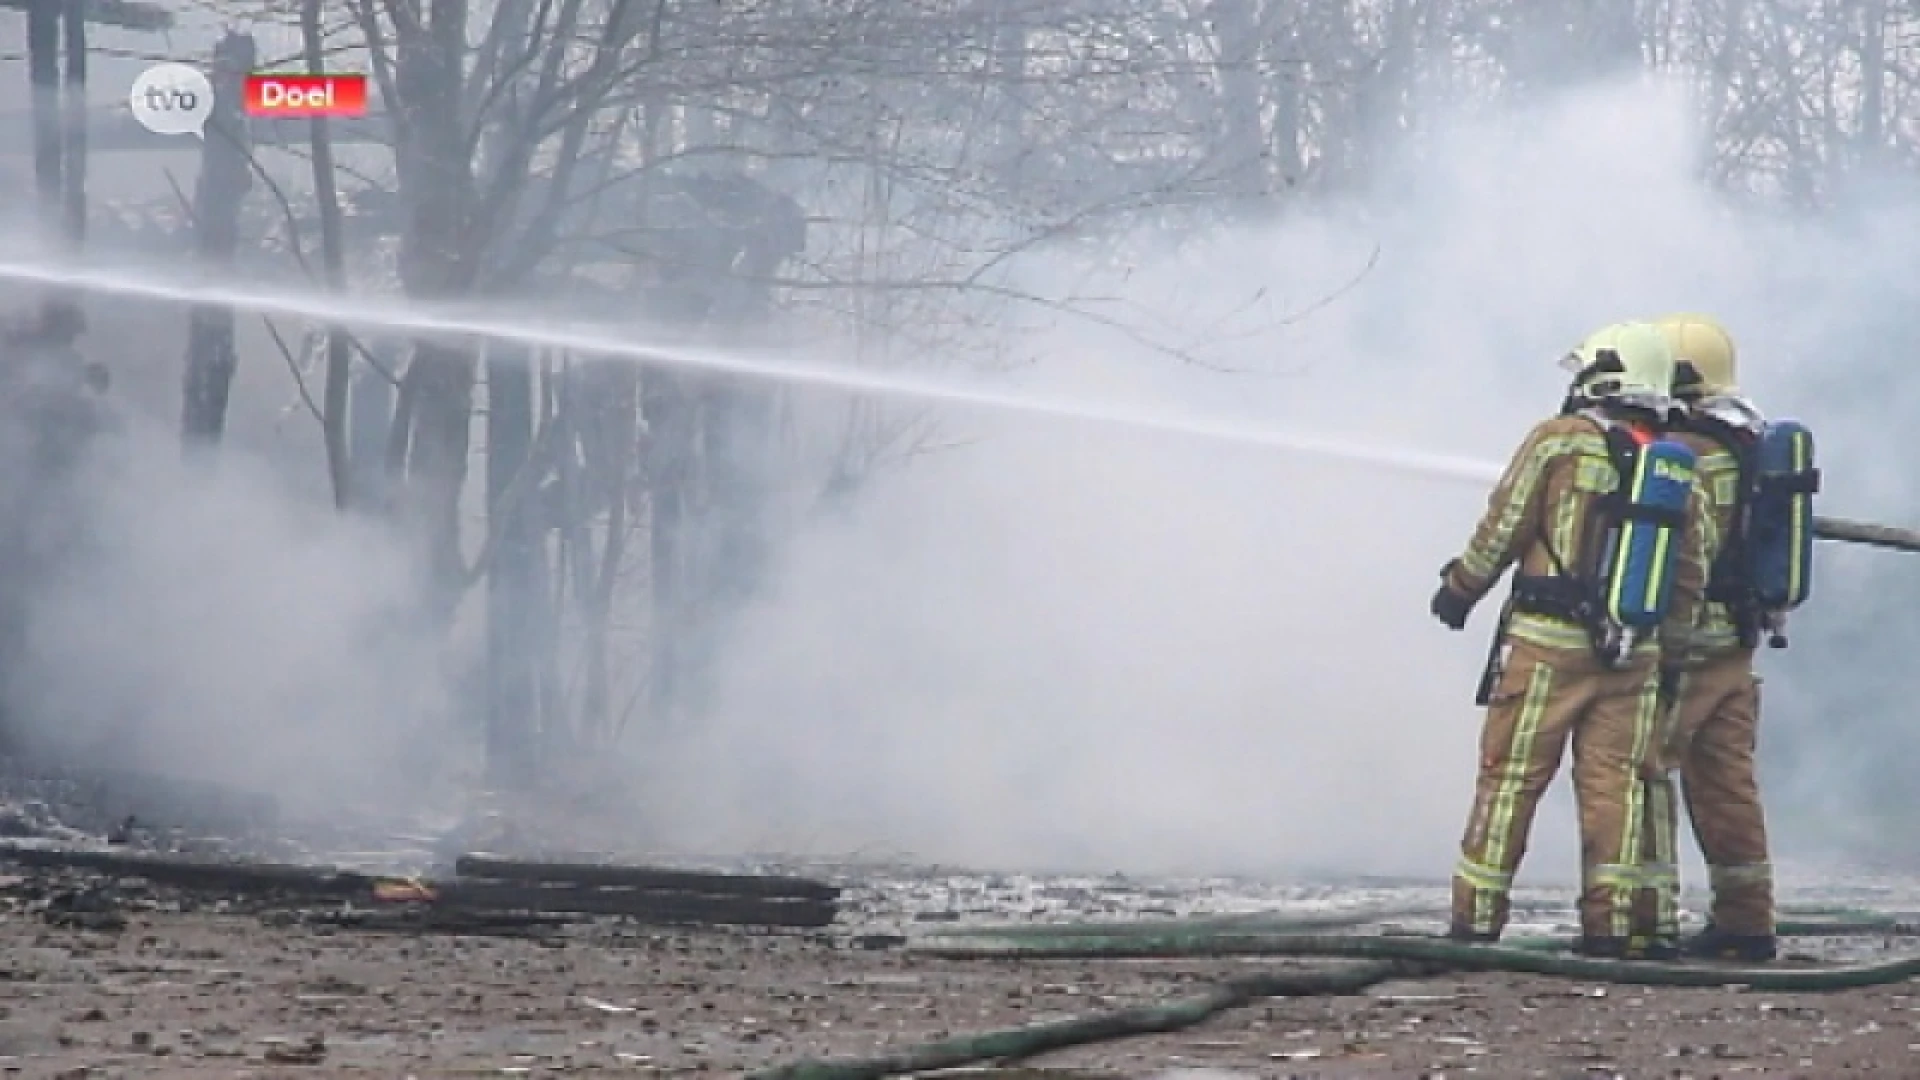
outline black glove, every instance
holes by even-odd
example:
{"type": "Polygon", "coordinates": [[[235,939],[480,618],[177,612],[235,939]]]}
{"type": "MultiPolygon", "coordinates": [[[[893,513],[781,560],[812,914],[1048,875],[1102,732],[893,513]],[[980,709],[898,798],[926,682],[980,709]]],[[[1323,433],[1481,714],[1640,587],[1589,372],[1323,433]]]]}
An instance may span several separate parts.
{"type": "Polygon", "coordinates": [[[1430,609],[1435,618],[1452,630],[1459,631],[1464,629],[1474,602],[1453,589],[1448,579],[1454,566],[1452,561],[1439,571],[1443,582],[1432,598],[1430,609]]]}

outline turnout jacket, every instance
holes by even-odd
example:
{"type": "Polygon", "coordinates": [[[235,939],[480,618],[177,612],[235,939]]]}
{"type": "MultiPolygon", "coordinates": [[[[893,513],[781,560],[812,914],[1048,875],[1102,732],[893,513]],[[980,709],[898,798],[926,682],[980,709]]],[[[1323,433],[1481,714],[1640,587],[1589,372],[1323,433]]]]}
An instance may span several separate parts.
{"type": "MultiPolygon", "coordinates": [[[[1604,537],[1600,504],[1621,482],[1603,432],[1590,419],[1577,415],[1558,415],[1537,424],[1521,444],[1489,497],[1488,507],[1467,546],[1446,574],[1448,587],[1478,603],[1510,566],[1528,576],[1555,576],[1564,570],[1577,575],[1589,574],[1604,537]]],[[[1691,653],[1693,633],[1703,601],[1711,526],[1706,524],[1710,511],[1696,473],[1680,537],[1672,599],[1659,633],[1634,644],[1634,660],[1653,660],[1663,652],[1669,663],[1680,663],[1691,653]]],[[[1586,629],[1566,619],[1516,610],[1509,626],[1511,636],[1549,649],[1587,652],[1592,647],[1586,629]]]]}
{"type": "MultiPolygon", "coordinates": [[[[1712,569],[1733,530],[1742,480],[1739,460],[1717,437],[1684,429],[1669,434],[1696,453],[1696,489],[1708,507],[1690,544],[1711,585],[1712,569]]],[[[1742,650],[1737,621],[1728,605],[1704,595],[1698,607],[1698,619],[1692,631],[1690,660],[1694,662],[1742,650]]]]}

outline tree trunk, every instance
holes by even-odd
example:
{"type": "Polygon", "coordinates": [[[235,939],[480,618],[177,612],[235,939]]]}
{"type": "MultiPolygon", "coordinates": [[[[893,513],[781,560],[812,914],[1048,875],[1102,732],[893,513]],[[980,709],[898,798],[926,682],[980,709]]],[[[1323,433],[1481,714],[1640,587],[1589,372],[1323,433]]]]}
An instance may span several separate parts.
{"type": "Polygon", "coordinates": [[[62,156],[59,87],[59,55],[62,0],[34,0],[28,11],[28,43],[30,88],[32,104],[36,189],[43,212],[49,221],[56,218],[62,199],[61,182],[62,156]]]}
{"type": "MultiPolygon", "coordinates": [[[[205,131],[201,169],[195,189],[194,221],[199,259],[210,265],[230,267],[237,247],[242,203],[252,186],[249,131],[241,105],[244,76],[256,65],[256,47],[252,36],[229,31],[214,49],[214,106],[205,131]]],[[[223,436],[231,385],[237,366],[233,309],[216,305],[197,305],[191,308],[183,400],[182,433],[187,445],[216,445],[223,436]]]]}
{"type": "Polygon", "coordinates": [[[993,155],[1002,188],[1011,197],[1018,198],[1028,187],[1026,177],[1030,152],[1025,135],[1027,128],[1028,93],[1024,85],[1028,66],[1028,37],[1021,13],[1014,5],[1000,5],[992,10],[991,63],[988,76],[998,83],[989,90],[995,113],[993,117],[993,155]]]}
{"type": "MultiPolygon", "coordinates": [[[[400,244],[400,275],[407,295],[436,300],[463,294],[472,283],[474,267],[464,254],[473,176],[461,125],[465,6],[457,1],[433,4],[433,26],[406,28],[398,43],[396,84],[409,137],[397,148],[397,167],[409,219],[400,244]]],[[[461,542],[459,508],[467,477],[476,359],[467,347],[425,340],[416,342],[403,389],[404,444],[408,522],[414,528],[430,578],[429,610],[439,621],[449,620],[466,587],[467,572],[461,542]]]]}
{"type": "Polygon", "coordinates": [[[474,356],[463,346],[418,341],[406,378],[414,385],[407,466],[408,498],[411,523],[417,528],[433,590],[429,606],[436,619],[448,620],[466,587],[467,572],[460,525],[461,498],[467,476],[476,370],[474,356]]]}
{"type": "Polygon", "coordinates": [[[1213,146],[1213,169],[1226,194],[1233,196],[1258,196],[1266,190],[1268,181],[1267,142],[1261,117],[1262,103],[1258,65],[1261,55],[1257,0],[1212,0],[1209,12],[1218,46],[1220,97],[1223,123],[1213,146]]]}
{"type": "MultiPolygon", "coordinates": [[[[323,437],[336,508],[343,511],[349,508],[352,498],[351,465],[347,431],[351,367],[351,342],[343,327],[331,327],[326,334],[326,365],[322,404],[323,437]]],[[[345,264],[342,215],[337,189],[331,134],[325,117],[311,119],[310,148],[320,223],[323,268],[328,288],[337,292],[345,289],[345,264]]],[[[324,72],[324,47],[321,23],[321,0],[303,0],[300,20],[304,53],[309,70],[317,75],[324,72]]]]}
{"type": "Polygon", "coordinates": [[[1858,161],[1867,168],[1873,168],[1884,162],[1887,149],[1885,136],[1887,115],[1886,94],[1888,12],[1885,0],[1868,0],[1863,6],[1861,17],[1864,23],[1860,52],[1861,89],[1859,109],[1860,117],[1857,135],[1858,161]]]}
{"type": "Polygon", "coordinates": [[[611,611],[626,551],[634,460],[638,446],[639,372],[636,366],[614,361],[592,372],[596,388],[592,484],[598,501],[607,503],[605,530],[589,592],[580,598],[585,629],[586,665],[579,712],[579,731],[595,745],[606,745],[613,736],[610,648],[611,611]]]}
{"type": "Polygon", "coordinates": [[[1269,142],[1274,156],[1273,170],[1281,184],[1290,186],[1302,182],[1306,168],[1305,151],[1305,112],[1303,85],[1305,74],[1305,58],[1300,47],[1299,27],[1289,25],[1283,33],[1278,27],[1263,35],[1259,54],[1271,75],[1266,92],[1272,104],[1274,118],[1269,142]]]}
{"type": "Polygon", "coordinates": [[[701,595],[707,623],[717,623],[727,614],[738,609],[757,585],[766,564],[767,547],[765,514],[770,494],[767,483],[769,440],[773,427],[773,394],[765,389],[731,382],[714,385],[706,401],[703,456],[709,464],[710,556],[705,561],[701,595]]]}
{"type": "Polygon", "coordinates": [[[75,250],[81,246],[86,236],[87,212],[87,37],[84,6],[77,0],[69,0],[63,11],[63,21],[66,69],[64,75],[63,123],[61,133],[61,181],[63,192],[63,237],[75,250]]]}
{"type": "MultiPolygon", "coordinates": [[[[395,389],[385,373],[375,369],[372,363],[364,362],[356,366],[351,376],[347,407],[347,438],[351,468],[350,486],[353,508],[362,512],[384,507],[388,492],[386,466],[387,442],[394,423],[395,389]]],[[[384,365],[389,372],[398,367],[398,357],[388,356],[384,365]]],[[[382,348],[375,344],[370,351],[382,348]]]]}
{"type": "Polygon", "coordinates": [[[539,709],[538,681],[542,594],[540,567],[543,532],[539,504],[520,475],[532,466],[534,423],[531,356],[526,348],[495,343],[487,351],[487,447],[488,517],[494,540],[487,566],[487,686],[486,748],[490,783],[519,788],[536,775],[536,732],[539,709]]]}
{"type": "Polygon", "coordinates": [[[642,406],[648,433],[645,463],[649,504],[650,573],[651,596],[649,690],[653,722],[672,726],[681,701],[685,644],[691,631],[688,561],[691,553],[688,532],[692,524],[691,501],[694,489],[698,423],[695,400],[682,375],[662,371],[651,373],[642,386],[642,406]]]}

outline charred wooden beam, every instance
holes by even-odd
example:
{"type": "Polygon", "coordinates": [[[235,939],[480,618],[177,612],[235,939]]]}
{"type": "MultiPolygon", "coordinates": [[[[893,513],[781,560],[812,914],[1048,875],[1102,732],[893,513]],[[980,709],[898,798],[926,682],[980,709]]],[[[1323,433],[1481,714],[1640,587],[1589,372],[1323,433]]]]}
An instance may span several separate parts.
{"type": "Polygon", "coordinates": [[[800,900],[829,903],[839,898],[840,888],[805,878],[764,875],[733,874],[618,865],[524,861],[496,858],[481,854],[467,854],[456,860],[455,871],[463,877],[522,882],[566,883],[580,885],[613,886],[652,891],[723,897],[729,896],[800,900]]]}
{"type": "MultiPolygon", "coordinates": [[[[724,925],[812,929],[831,925],[838,912],[833,903],[816,899],[788,899],[737,895],[723,896],[577,884],[509,881],[458,881],[421,884],[418,900],[397,902],[387,910],[398,913],[385,921],[399,927],[411,919],[420,927],[516,922],[521,925],[553,921],[551,915],[607,915],[667,925],[724,925]]],[[[0,846],[0,861],[41,869],[75,869],[143,879],[158,885],[231,894],[376,902],[380,877],[335,868],[265,863],[238,863],[153,854],[90,849],[80,850],[8,844],[0,846]]]]}
{"type": "Polygon", "coordinates": [[[364,874],[334,868],[265,863],[239,863],[152,854],[80,849],[61,849],[20,845],[0,845],[0,859],[35,868],[89,870],[129,877],[139,877],[156,884],[237,893],[275,893],[319,897],[371,896],[376,879],[364,874]]]}
{"type": "Polygon", "coordinates": [[[647,922],[669,924],[726,925],[790,928],[818,928],[830,925],[838,914],[834,904],[813,900],[788,900],[738,896],[725,897],[635,889],[504,881],[461,881],[434,884],[433,907],[456,910],[555,912],[623,916],[647,922]]]}
{"type": "Polygon", "coordinates": [[[552,913],[496,912],[473,910],[444,910],[434,906],[409,905],[398,909],[367,909],[327,910],[302,913],[298,921],[306,924],[359,930],[407,933],[440,933],[473,936],[536,936],[552,933],[582,920],[576,915],[552,913]]]}

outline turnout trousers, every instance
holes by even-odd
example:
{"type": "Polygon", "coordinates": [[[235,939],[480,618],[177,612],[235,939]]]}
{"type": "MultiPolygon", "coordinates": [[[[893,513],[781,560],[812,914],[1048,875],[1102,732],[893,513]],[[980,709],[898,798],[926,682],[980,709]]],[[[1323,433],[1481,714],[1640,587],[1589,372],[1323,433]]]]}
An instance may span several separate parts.
{"type": "Polygon", "coordinates": [[[1773,881],[1756,765],[1760,683],[1753,671],[1753,649],[1740,648],[1711,655],[1682,675],[1666,755],[1671,766],[1677,766],[1690,824],[1709,872],[1712,897],[1711,919],[1718,930],[1732,935],[1772,936],[1774,932],[1773,881]]]}
{"type": "Polygon", "coordinates": [[[1589,651],[1550,648],[1516,637],[1511,638],[1505,668],[1485,713],[1474,802],[1452,884],[1452,920],[1455,931],[1498,936],[1509,921],[1511,884],[1524,855],[1536,809],[1571,742],[1581,838],[1582,890],[1579,906],[1583,934],[1592,939],[1675,933],[1674,903],[1678,889],[1677,868],[1648,860],[1661,838],[1673,835],[1671,801],[1661,799],[1661,722],[1657,654],[1648,649],[1621,670],[1605,668],[1589,651]]]}

